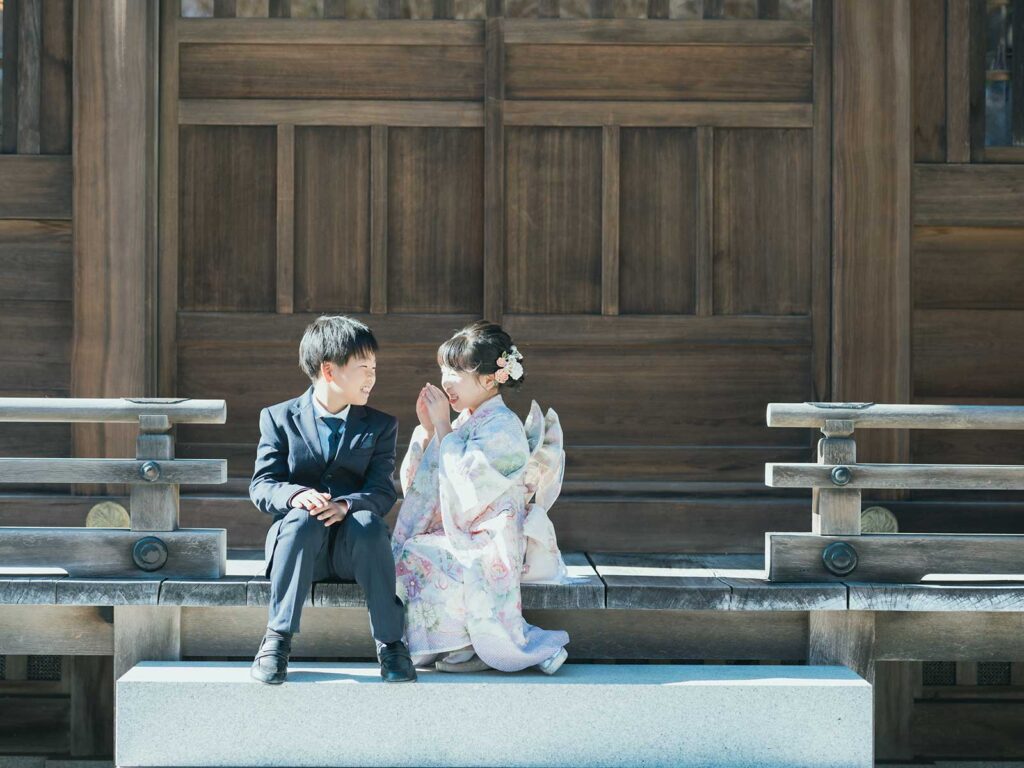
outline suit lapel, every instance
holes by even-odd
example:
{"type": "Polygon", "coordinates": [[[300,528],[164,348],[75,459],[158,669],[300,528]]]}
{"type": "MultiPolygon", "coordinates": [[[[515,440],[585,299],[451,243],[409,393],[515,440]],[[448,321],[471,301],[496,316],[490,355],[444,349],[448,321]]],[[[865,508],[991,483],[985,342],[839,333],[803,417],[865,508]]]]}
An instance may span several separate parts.
{"type": "Polygon", "coordinates": [[[292,411],[297,430],[306,444],[310,452],[322,467],[326,467],[326,461],[323,455],[316,423],[316,415],[312,400],[312,386],[298,401],[293,407],[292,411]]]}
{"type": "Polygon", "coordinates": [[[366,415],[364,406],[352,405],[346,419],[338,452],[330,463],[329,468],[333,468],[334,466],[343,462],[346,452],[354,448],[358,448],[366,429],[366,415]]]}

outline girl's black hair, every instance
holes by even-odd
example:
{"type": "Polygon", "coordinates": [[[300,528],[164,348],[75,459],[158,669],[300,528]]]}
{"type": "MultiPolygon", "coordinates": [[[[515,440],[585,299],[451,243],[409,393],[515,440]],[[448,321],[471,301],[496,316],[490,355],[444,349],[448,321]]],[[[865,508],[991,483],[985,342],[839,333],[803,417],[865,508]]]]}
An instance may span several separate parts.
{"type": "Polygon", "coordinates": [[[341,366],[345,365],[352,357],[365,358],[377,352],[378,344],[370,328],[358,320],[340,315],[319,317],[307,327],[300,343],[299,354],[300,367],[313,383],[320,377],[322,362],[329,361],[341,366]]]}
{"type": "MultiPolygon", "coordinates": [[[[482,320],[463,328],[442,344],[438,350],[438,364],[452,369],[482,375],[493,374],[500,369],[497,364],[498,358],[509,352],[514,343],[509,334],[497,324],[482,320]]],[[[517,380],[510,378],[504,383],[499,383],[499,391],[516,390],[524,383],[527,376],[523,375],[517,380]]]]}

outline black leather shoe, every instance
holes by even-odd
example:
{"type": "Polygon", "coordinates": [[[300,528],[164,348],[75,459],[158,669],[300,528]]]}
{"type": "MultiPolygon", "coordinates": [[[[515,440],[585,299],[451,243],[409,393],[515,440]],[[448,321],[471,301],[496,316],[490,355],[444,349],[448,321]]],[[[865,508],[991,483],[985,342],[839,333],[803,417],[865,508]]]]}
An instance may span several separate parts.
{"type": "Polygon", "coordinates": [[[288,666],[288,660],[291,648],[291,637],[265,635],[250,670],[251,677],[260,682],[273,685],[283,684],[287,676],[288,666]]]}
{"type": "Polygon", "coordinates": [[[386,682],[412,682],[417,680],[417,675],[408,650],[404,643],[399,640],[379,647],[378,656],[381,666],[381,677],[386,682]]]}

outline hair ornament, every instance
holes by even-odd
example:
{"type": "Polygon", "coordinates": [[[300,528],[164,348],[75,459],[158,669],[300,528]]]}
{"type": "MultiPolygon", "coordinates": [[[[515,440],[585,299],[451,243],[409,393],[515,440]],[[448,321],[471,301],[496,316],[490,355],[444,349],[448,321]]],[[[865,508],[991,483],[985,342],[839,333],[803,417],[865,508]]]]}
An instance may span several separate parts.
{"type": "Polygon", "coordinates": [[[495,373],[495,380],[502,384],[506,383],[509,379],[518,380],[523,376],[524,370],[520,361],[524,358],[518,351],[516,346],[512,345],[511,349],[500,356],[496,362],[498,369],[495,373]]]}

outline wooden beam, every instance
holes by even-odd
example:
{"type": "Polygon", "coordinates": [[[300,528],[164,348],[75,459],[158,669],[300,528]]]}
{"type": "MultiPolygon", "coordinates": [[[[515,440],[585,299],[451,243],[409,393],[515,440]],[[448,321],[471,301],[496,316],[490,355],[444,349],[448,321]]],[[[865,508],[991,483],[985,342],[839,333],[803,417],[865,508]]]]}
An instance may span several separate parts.
{"type": "Polygon", "coordinates": [[[371,129],[370,164],[370,236],[371,240],[370,271],[370,314],[375,315],[386,314],[388,302],[388,168],[389,153],[388,127],[384,125],[373,125],[371,129]]]}
{"type": "Polygon", "coordinates": [[[35,568],[62,568],[72,577],[157,579],[168,578],[220,578],[226,574],[226,535],[224,529],[183,529],[155,534],[166,545],[167,557],[165,565],[156,571],[144,571],[135,565],[132,555],[134,546],[147,534],[123,529],[0,527],[0,559],[6,567],[35,568]]]}
{"type": "Polygon", "coordinates": [[[927,612],[881,611],[876,613],[876,658],[880,660],[909,661],[1024,661],[1024,612],[993,613],[979,612],[927,612]]]}
{"type": "Polygon", "coordinates": [[[871,404],[861,408],[853,404],[833,403],[816,404],[810,403],[770,403],[767,408],[767,423],[769,427],[798,428],[810,427],[822,428],[830,421],[850,422],[855,429],[917,429],[1024,430],[1024,406],[954,405],[930,404],[871,404]]]}
{"type": "Polygon", "coordinates": [[[951,576],[963,578],[969,576],[976,580],[993,579],[999,575],[1024,575],[1024,535],[951,534],[866,534],[858,536],[823,536],[801,533],[766,533],[766,567],[770,581],[790,582],[825,581],[917,583],[929,577],[933,579],[951,576]],[[822,559],[826,547],[836,543],[846,544],[857,553],[857,565],[851,572],[838,576],[826,569],[822,559]]]}
{"type": "MultiPolygon", "coordinates": [[[[157,5],[122,1],[107,3],[91,3],[76,5],[73,83],[75,129],[73,138],[74,268],[74,331],[71,366],[71,394],[80,397],[138,397],[150,394],[156,380],[152,280],[155,270],[155,196],[157,135],[154,117],[157,100],[157,5]]],[[[134,430],[112,425],[75,425],[72,429],[73,456],[122,456],[131,454],[134,430]]]]}
{"type": "Polygon", "coordinates": [[[484,108],[480,102],[396,101],[279,99],[183,99],[179,103],[178,118],[181,125],[266,125],[287,121],[293,125],[328,125],[351,126],[384,125],[391,127],[482,127],[484,108]]]}
{"type": "Polygon", "coordinates": [[[72,606],[0,605],[0,654],[57,655],[111,655],[113,647],[113,630],[109,619],[105,619],[103,610],[94,607],[72,606]]]}
{"type": "Polygon", "coordinates": [[[166,419],[169,423],[224,424],[226,420],[226,403],[222,400],[178,399],[78,398],[24,397],[0,397],[0,422],[98,422],[132,424],[139,423],[140,418],[157,416],[166,419]]]}
{"type": "Polygon", "coordinates": [[[619,314],[619,281],[620,265],[619,242],[620,182],[620,132],[617,126],[605,126],[603,130],[602,183],[602,314],[614,316],[619,314]]]}
{"type": "Polygon", "coordinates": [[[0,219],[50,219],[69,220],[72,215],[72,160],[66,156],[36,156],[4,155],[0,158],[0,219]]]}
{"type": "Polygon", "coordinates": [[[40,459],[0,458],[0,483],[9,482],[48,484],[85,483],[168,484],[219,484],[227,481],[227,464],[225,460],[213,459],[174,459],[157,461],[160,476],[154,480],[148,480],[141,472],[149,460],[115,459],[40,459]]]}
{"type": "MultiPolygon", "coordinates": [[[[833,151],[833,297],[832,400],[907,402],[910,398],[910,282],[912,126],[910,0],[837,0],[833,5],[832,77],[833,151]]],[[[862,440],[858,450],[875,461],[906,461],[910,450],[907,435],[894,431],[862,440]]]]}
{"type": "Polygon", "coordinates": [[[413,20],[403,19],[376,20],[356,19],[335,20],[327,19],[243,19],[226,20],[204,19],[181,19],[176,28],[180,43],[207,43],[305,45],[328,44],[437,46],[482,46],[484,37],[484,24],[480,21],[413,20]]]}
{"type": "Polygon", "coordinates": [[[786,21],[763,25],[755,20],[688,20],[684,23],[669,25],[652,25],[642,19],[566,19],[554,26],[542,20],[524,19],[509,19],[505,40],[506,44],[582,45],[612,42],[618,45],[676,45],[718,43],[733,45],[790,45],[811,46],[813,36],[811,23],[800,21],[786,21]]]}
{"type": "Polygon", "coordinates": [[[295,168],[295,126],[289,124],[277,126],[277,274],[276,308],[278,314],[289,314],[294,311],[295,271],[294,236],[295,216],[295,194],[294,190],[295,168]]]}
{"type": "Polygon", "coordinates": [[[515,100],[504,104],[504,124],[531,126],[600,126],[604,125],[650,127],[727,127],[808,128],[813,125],[813,106],[804,103],[714,102],[680,101],[676,102],[568,101],[557,102],[545,101],[515,100]]]}
{"type": "Polygon", "coordinates": [[[914,223],[918,225],[951,226],[1024,226],[1024,165],[1014,164],[955,165],[919,164],[914,167],[914,223]]]}
{"type": "MultiPolygon", "coordinates": [[[[1024,466],[998,465],[904,465],[839,463],[825,462],[817,465],[770,463],[766,464],[765,482],[769,487],[784,488],[814,488],[834,490],[859,489],[933,489],[956,490],[1024,490],[1024,466]],[[850,482],[839,484],[832,479],[832,472],[839,465],[849,470],[850,482]]],[[[842,533],[858,533],[859,531],[842,531],[842,533]]]]}

